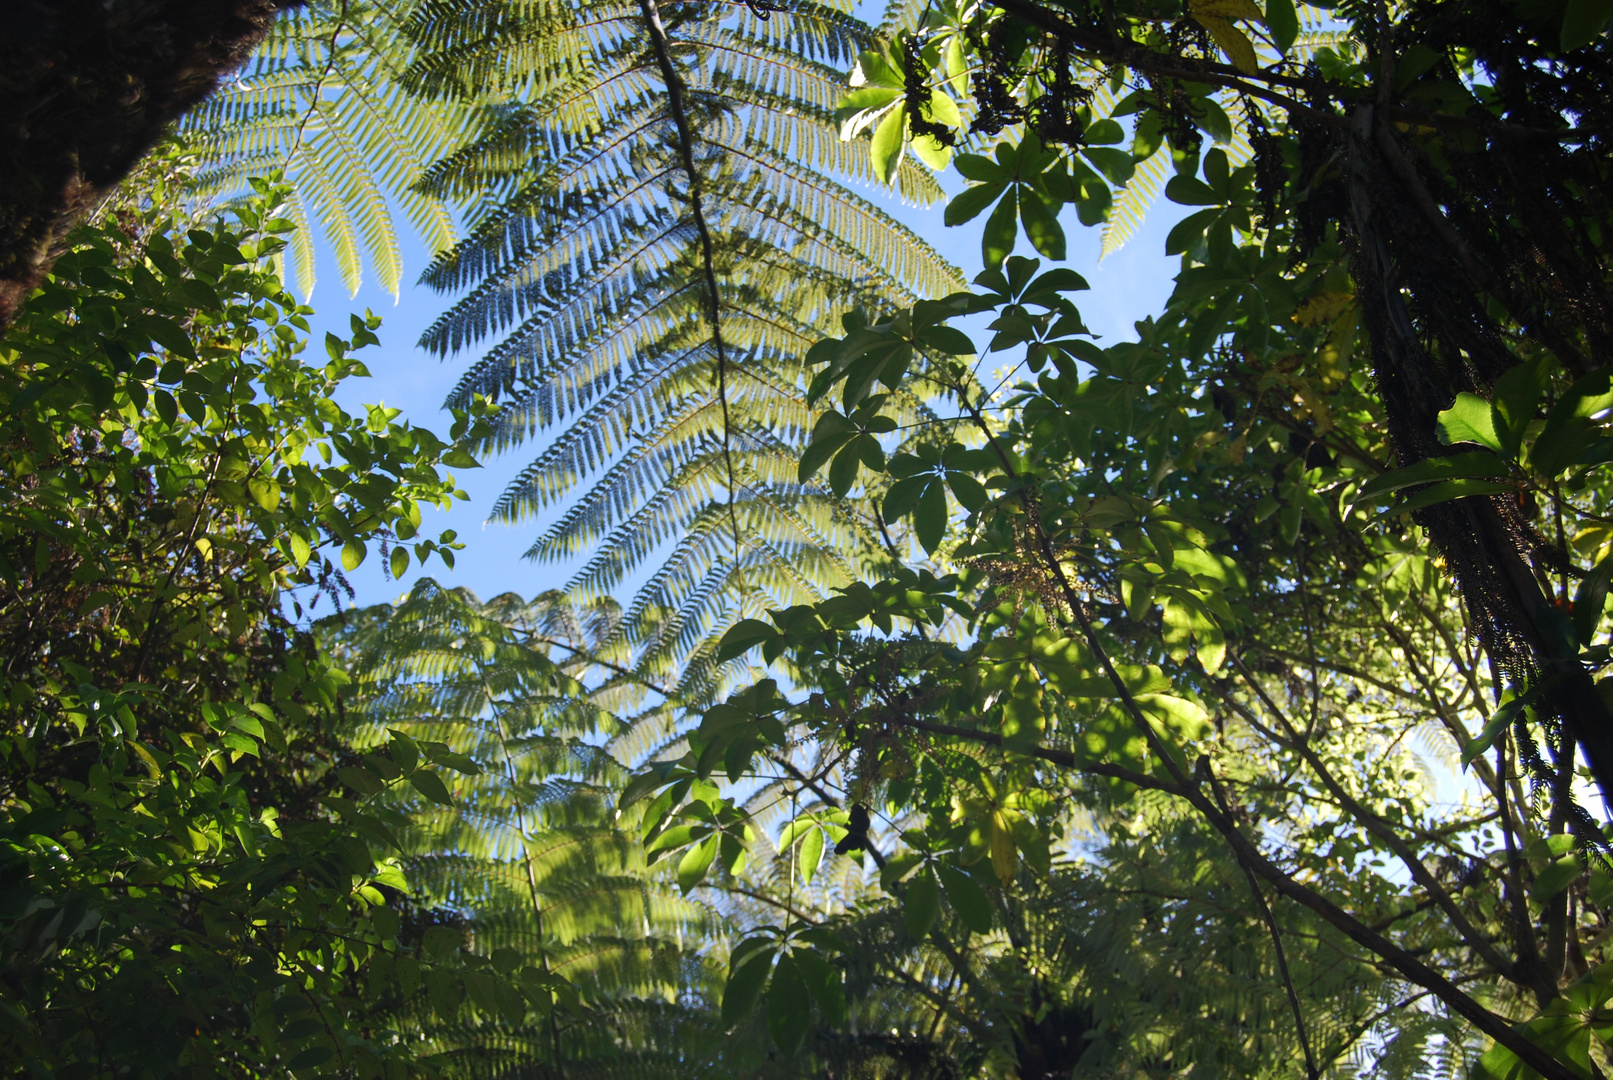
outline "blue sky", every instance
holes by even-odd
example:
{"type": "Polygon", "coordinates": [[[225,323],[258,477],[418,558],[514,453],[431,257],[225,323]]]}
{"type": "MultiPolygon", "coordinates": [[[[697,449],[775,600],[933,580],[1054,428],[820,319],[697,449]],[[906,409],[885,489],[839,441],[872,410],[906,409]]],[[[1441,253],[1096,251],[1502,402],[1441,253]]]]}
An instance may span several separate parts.
{"type": "MultiPolygon", "coordinates": [[[[473,355],[464,354],[439,360],[415,346],[422,332],[446,306],[445,298],[426,287],[406,284],[396,299],[370,280],[351,298],[325,252],[310,303],[316,310],[313,339],[319,342],[327,329],[346,337],[349,313],[370,308],[384,320],[379,333],[382,345],[360,353],[373,377],[350,381],[339,397],[349,412],[376,402],[403,409],[403,419],[445,435],[452,419],[440,408],[444,397],[473,355]]],[[[481,469],[456,471],[456,478],[472,498],[446,513],[428,512],[423,526],[427,536],[452,527],[465,545],[451,574],[435,561],[424,569],[415,564],[401,582],[390,579],[375,552],[350,578],[361,605],[392,601],[425,572],[448,584],[467,586],[484,599],[511,590],[528,596],[564,583],[570,567],[528,561],[522,557],[545,523],[533,519],[514,526],[485,522],[487,510],[507,483],[536,452],[535,448],[489,459],[481,469]]],[[[1093,291],[1075,296],[1087,324],[1106,344],[1135,338],[1132,323],[1162,308],[1179,260],[1163,256],[1165,237],[1181,209],[1164,202],[1156,206],[1144,226],[1122,250],[1099,263],[1100,230],[1081,227],[1071,207],[1061,218],[1070,240],[1068,265],[1087,277],[1093,291]]],[[[942,224],[942,207],[906,207],[885,189],[863,188],[863,193],[926,238],[971,277],[981,269],[979,228],[985,217],[955,229],[942,224]]],[[[416,241],[404,250],[404,282],[412,282],[426,266],[427,252],[416,241]]]]}

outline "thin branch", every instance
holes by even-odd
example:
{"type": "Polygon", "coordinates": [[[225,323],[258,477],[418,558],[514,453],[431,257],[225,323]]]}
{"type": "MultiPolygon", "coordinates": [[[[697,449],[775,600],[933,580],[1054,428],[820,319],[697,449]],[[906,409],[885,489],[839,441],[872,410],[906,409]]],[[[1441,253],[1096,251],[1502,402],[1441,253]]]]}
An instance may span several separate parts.
{"type": "MultiPolygon", "coordinates": [[[[1272,911],[1252,870],[1246,865],[1241,865],[1258,911],[1267,927],[1273,944],[1280,975],[1294,1019],[1297,1033],[1305,1059],[1308,1080],[1319,1080],[1320,1073],[1312,1048],[1302,1010],[1287,961],[1281,935],[1272,911]]],[[[1224,813],[1231,814],[1231,808],[1220,785],[1211,770],[1208,757],[1201,756],[1198,761],[1199,769],[1209,784],[1214,797],[1224,813]]]]}
{"type": "Polygon", "coordinates": [[[1229,658],[1248,685],[1287,734],[1287,739],[1274,738],[1280,745],[1285,742],[1302,758],[1342,807],[1376,836],[1397,856],[1416,882],[1435,900],[1467,945],[1499,974],[1510,979],[1518,975],[1516,963],[1502,956],[1490,941],[1474,927],[1449,894],[1395,829],[1394,824],[1385,820],[1350,795],[1321,759],[1300,736],[1293,724],[1234,652],[1229,652],[1229,658]]]}

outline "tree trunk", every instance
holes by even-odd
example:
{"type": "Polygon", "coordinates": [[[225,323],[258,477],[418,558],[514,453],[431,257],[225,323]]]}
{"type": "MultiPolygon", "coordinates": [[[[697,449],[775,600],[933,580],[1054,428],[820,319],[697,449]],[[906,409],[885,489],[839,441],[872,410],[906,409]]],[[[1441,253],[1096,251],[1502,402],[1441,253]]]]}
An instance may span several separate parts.
{"type": "Polygon", "coordinates": [[[241,65],[269,28],[278,11],[301,0],[0,0],[0,327],[6,325],[61,252],[66,235],[154,144],[165,128],[214,89],[223,77],[241,65]]]}

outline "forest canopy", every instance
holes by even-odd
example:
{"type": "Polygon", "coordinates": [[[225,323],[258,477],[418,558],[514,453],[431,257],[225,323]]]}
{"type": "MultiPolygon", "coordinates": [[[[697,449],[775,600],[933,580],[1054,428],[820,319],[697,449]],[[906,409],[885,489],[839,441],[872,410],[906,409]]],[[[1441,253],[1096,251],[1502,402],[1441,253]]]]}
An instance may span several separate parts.
{"type": "Polygon", "coordinates": [[[894,3],[883,15],[811,0],[336,0],[236,7],[226,34],[184,3],[112,4],[128,32],[116,70],[163,82],[155,56],[195,58],[163,98],[128,107],[93,179],[63,184],[64,138],[27,125],[88,102],[49,89],[106,36],[16,35],[5,162],[32,203],[0,232],[0,418],[0,1063],[22,1077],[775,1077],[1063,1080],[1087,1075],[1597,1080],[1613,1065],[1613,847],[1604,828],[1613,791],[1613,476],[1610,156],[1610,2],[1095,0],[894,3]],[[442,302],[420,345],[451,364],[444,437],[341,389],[384,363],[386,326],[368,311],[318,340],[295,292],[327,250],[351,285],[367,271],[396,291],[408,234],[433,252],[421,280],[442,302]],[[452,584],[459,538],[421,513],[462,500],[453,472],[514,451],[527,463],[483,517],[535,527],[536,592],[481,598],[452,584]],[[1091,334],[1070,237],[1095,228],[1107,253],[1137,238],[1148,213],[1169,213],[1170,296],[1123,341],[1091,334]],[[891,211],[900,198],[978,227],[980,257],[960,269],[891,211]],[[373,558],[391,573],[442,563],[393,604],[354,608],[346,575],[373,558]]]}

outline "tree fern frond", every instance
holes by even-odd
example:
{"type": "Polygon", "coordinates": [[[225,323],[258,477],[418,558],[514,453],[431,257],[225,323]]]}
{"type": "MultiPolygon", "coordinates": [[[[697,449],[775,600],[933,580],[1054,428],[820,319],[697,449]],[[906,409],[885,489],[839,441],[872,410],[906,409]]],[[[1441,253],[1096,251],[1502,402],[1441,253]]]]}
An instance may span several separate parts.
{"type": "MultiPolygon", "coordinates": [[[[421,1],[406,25],[412,48],[405,83],[415,90],[478,109],[476,131],[422,172],[420,192],[480,201],[463,241],[436,257],[424,280],[459,296],[421,341],[439,355],[483,345],[449,397],[457,406],[482,393],[506,404],[484,450],[502,452],[558,428],[492,507],[498,520],[552,515],[528,555],[545,560],[585,556],[569,594],[582,601],[648,572],[614,630],[632,662],[713,688],[721,667],[697,661],[703,639],[733,618],[736,583],[782,598],[820,597],[885,557],[870,528],[833,499],[802,495],[792,464],[818,417],[801,402],[807,379],[801,359],[845,309],[946,294],[964,286],[963,277],[923,240],[847,186],[871,179],[865,153],[840,141],[833,117],[850,59],[876,41],[875,31],[837,4],[801,3],[763,18],[743,4],[529,0],[421,1]]],[[[930,172],[911,162],[901,180],[908,198],[932,202],[944,194],[930,172]]]]}
{"type": "Polygon", "coordinates": [[[306,235],[294,259],[303,291],[312,289],[312,242],[321,235],[334,250],[348,291],[357,290],[366,261],[388,291],[398,293],[402,272],[396,209],[430,247],[444,246],[454,238],[453,216],[441,199],[411,190],[425,164],[441,156],[456,140],[470,113],[459,102],[403,100],[400,78],[410,59],[409,44],[399,30],[412,5],[411,0],[319,0],[282,15],[243,71],[185,119],[180,127],[202,160],[200,195],[234,197],[244,190],[247,178],[282,168],[300,199],[303,219],[316,218],[323,230],[306,235]]]}

